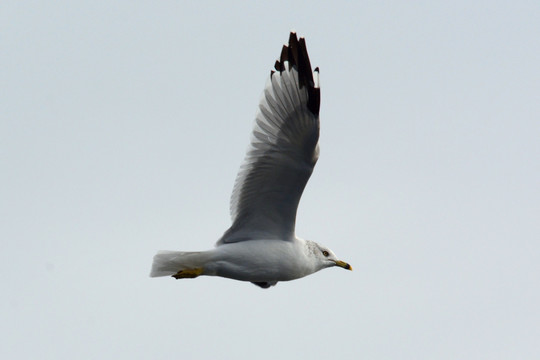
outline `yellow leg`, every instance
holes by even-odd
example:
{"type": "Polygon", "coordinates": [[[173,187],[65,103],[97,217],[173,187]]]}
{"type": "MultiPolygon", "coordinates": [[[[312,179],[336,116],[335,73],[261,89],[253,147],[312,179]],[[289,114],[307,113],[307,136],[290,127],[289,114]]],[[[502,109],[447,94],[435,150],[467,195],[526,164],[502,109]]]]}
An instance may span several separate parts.
{"type": "Polygon", "coordinates": [[[195,278],[202,274],[203,270],[203,268],[195,268],[193,269],[185,269],[179,271],[175,274],[171,276],[177,279],[188,278],[195,278]]]}

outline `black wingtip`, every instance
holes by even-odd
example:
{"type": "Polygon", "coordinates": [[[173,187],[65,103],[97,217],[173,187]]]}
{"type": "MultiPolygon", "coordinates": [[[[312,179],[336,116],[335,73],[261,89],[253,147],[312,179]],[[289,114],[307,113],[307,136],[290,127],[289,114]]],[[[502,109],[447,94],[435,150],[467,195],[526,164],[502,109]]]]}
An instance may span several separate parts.
{"type": "MultiPolygon", "coordinates": [[[[288,62],[291,68],[296,68],[298,72],[299,82],[300,88],[307,87],[308,93],[308,108],[313,114],[318,115],[320,107],[320,89],[315,86],[314,78],[304,37],[297,38],[296,32],[291,31],[289,37],[288,45],[283,46],[279,60],[274,65],[275,70],[281,72],[285,70],[285,62],[288,62]]],[[[315,71],[319,71],[318,66],[315,71]]]]}

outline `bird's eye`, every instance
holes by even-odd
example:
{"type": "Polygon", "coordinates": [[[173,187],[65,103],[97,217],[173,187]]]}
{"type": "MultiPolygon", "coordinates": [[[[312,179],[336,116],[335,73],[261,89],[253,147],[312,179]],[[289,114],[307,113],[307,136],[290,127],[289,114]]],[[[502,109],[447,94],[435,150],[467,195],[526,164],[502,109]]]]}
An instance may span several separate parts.
{"type": "Polygon", "coordinates": [[[329,255],[329,252],[325,250],[321,252],[323,253],[322,254],[326,257],[330,256],[329,255]]]}

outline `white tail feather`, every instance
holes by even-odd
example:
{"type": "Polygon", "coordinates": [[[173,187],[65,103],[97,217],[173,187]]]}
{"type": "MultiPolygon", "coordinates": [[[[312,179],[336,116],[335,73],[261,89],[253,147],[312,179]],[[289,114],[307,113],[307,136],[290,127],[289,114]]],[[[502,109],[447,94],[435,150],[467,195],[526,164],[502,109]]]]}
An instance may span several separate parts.
{"type": "Polygon", "coordinates": [[[169,251],[159,251],[154,257],[150,277],[155,277],[170,276],[175,274],[181,270],[188,269],[203,268],[203,257],[201,252],[191,252],[169,251]]]}

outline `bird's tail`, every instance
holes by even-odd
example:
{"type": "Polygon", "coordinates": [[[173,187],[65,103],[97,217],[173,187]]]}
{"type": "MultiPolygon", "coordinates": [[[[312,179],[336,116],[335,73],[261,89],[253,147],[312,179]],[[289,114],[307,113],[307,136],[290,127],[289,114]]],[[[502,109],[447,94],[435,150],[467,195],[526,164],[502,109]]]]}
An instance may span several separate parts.
{"type": "Polygon", "coordinates": [[[172,276],[183,270],[198,269],[202,269],[204,260],[201,252],[191,252],[169,251],[159,251],[154,257],[150,277],[172,276]]]}

